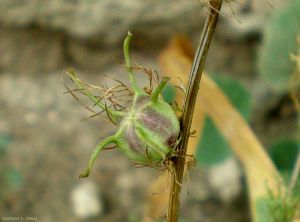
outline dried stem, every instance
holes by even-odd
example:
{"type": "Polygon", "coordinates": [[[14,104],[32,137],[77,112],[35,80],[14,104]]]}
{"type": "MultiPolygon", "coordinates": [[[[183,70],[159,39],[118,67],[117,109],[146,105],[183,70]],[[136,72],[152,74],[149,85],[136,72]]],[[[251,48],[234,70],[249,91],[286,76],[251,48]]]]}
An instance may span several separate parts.
{"type": "Polygon", "coordinates": [[[173,178],[172,177],[171,190],[169,200],[168,218],[168,222],[177,222],[179,217],[180,198],[181,186],[183,178],[183,174],[185,165],[185,159],[192,120],[193,115],[200,82],[210,43],[212,39],[217,22],[222,3],[222,0],[210,0],[211,7],[206,20],[205,23],[197,50],[194,59],[189,79],[186,98],[184,106],[182,119],[181,124],[181,139],[180,143],[178,147],[178,151],[179,155],[173,159],[174,166],[175,170],[175,174],[173,178]]]}

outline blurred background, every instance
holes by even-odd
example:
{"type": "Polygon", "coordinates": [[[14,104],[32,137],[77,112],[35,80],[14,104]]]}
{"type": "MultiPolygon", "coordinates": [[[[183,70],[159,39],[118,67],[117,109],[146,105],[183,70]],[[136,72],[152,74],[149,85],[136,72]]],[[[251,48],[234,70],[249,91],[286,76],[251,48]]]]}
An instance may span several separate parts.
{"type": "MultiPolygon", "coordinates": [[[[69,66],[75,69],[80,78],[95,85],[105,85],[107,80],[102,74],[107,74],[126,81],[127,76],[122,64],[122,42],[129,29],[134,35],[131,50],[134,62],[155,69],[163,76],[157,63],[157,58],[170,39],[179,35],[187,36],[195,48],[208,10],[202,1],[192,0],[23,0],[0,0],[0,218],[21,217],[39,221],[98,221],[111,222],[124,221],[135,222],[142,221],[144,211],[146,190],[156,177],[158,172],[145,168],[136,168],[117,150],[103,151],[97,160],[91,176],[83,180],[78,179],[79,173],[84,169],[91,152],[100,140],[116,131],[113,125],[97,117],[85,120],[89,115],[88,111],[65,92],[63,82],[67,82],[64,72],[69,66]]],[[[297,1],[265,0],[239,0],[224,4],[206,65],[206,71],[220,82],[219,77],[226,77],[225,88],[229,91],[236,88],[236,93],[230,94],[241,108],[258,138],[269,151],[274,147],[275,162],[287,173],[293,165],[299,143],[298,116],[297,111],[289,95],[289,80],[296,66],[289,56],[300,52],[297,42],[297,34],[300,29],[300,8],[297,1]],[[285,53],[286,57],[272,54],[272,50],[285,53]]],[[[208,119],[203,134],[207,139],[198,146],[204,151],[196,155],[201,157],[195,169],[190,172],[190,179],[182,193],[182,221],[201,222],[229,221],[234,222],[250,222],[250,218],[244,174],[238,162],[214,126],[208,119]]],[[[141,83],[147,81],[146,76],[140,76],[141,83]]]]}

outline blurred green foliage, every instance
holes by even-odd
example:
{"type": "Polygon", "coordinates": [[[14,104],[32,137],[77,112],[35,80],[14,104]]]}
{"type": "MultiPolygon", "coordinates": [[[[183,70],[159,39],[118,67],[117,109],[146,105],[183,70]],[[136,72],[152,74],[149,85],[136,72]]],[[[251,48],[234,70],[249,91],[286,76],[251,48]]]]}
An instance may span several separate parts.
{"type": "MultiPolygon", "coordinates": [[[[269,23],[266,27],[264,41],[259,56],[259,71],[261,75],[270,85],[274,89],[284,93],[288,93],[290,85],[290,80],[296,69],[296,63],[291,59],[291,55],[297,55],[300,50],[300,43],[297,41],[300,36],[300,0],[296,0],[291,2],[289,6],[282,10],[277,10],[269,23]]],[[[256,212],[260,222],[291,222],[294,216],[296,210],[299,206],[300,200],[300,192],[299,187],[300,183],[298,178],[295,188],[285,193],[280,192],[279,195],[274,195],[271,191],[268,197],[258,200],[256,212]]],[[[275,143],[268,149],[269,154],[277,168],[280,172],[288,187],[296,162],[300,147],[300,142],[283,138],[275,143]]]]}
{"type": "MultiPolygon", "coordinates": [[[[196,157],[199,163],[207,166],[220,163],[224,161],[233,155],[232,151],[227,141],[226,141],[213,122],[209,117],[206,117],[205,123],[203,131],[197,151],[196,157]]],[[[250,109],[251,105],[251,100],[249,92],[236,80],[230,77],[223,75],[215,75],[214,79],[218,85],[228,97],[231,102],[242,115],[245,119],[249,118],[250,109]]],[[[222,109],[222,107],[219,108],[222,109]]]]}
{"type": "Polygon", "coordinates": [[[270,155],[274,163],[278,169],[282,172],[291,172],[293,169],[295,165],[298,153],[300,149],[300,145],[299,141],[285,139],[282,140],[274,144],[269,150],[270,155]]]}
{"type": "Polygon", "coordinates": [[[300,205],[300,193],[299,186],[297,186],[291,191],[287,193],[283,192],[279,189],[279,194],[275,194],[270,191],[268,197],[258,199],[256,205],[256,212],[258,220],[256,221],[261,222],[292,222],[295,216],[297,210],[300,205]]]}
{"type": "Polygon", "coordinates": [[[299,47],[299,43],[297,42],[297,38],[300,33],[300,1],[296,0],[291,3],[286,9],[282,10],[276,10],[273,17],[270,22],[266,27],[264,41],[259,56],[259,71],[263,78],[275,89],[283,91],[287,90],[289,86],[289,81],[292,75],[296,68],[296,63],[291,60],[291,54],[297,54],[299,47]]]}
{"type": "Polygon", "coordinates": [[[295,196],[296,195],[290,195],[286,196],[280,195],[275,197],[272,193],[268,198],[262,198],[257,201],[256,208],[256,212],[258,220],[256,221],[261,222],[292,222],[297,209],[300,200],[299,195],[295,196]]]}
{"type": "Polygon", "coordinates": [[[232,151],[229,146],[227,142],[217,128],[211,119],[207,117],[205,121],[204,129],[199,143],[196,155],[196,158],[199,163],[206,166],[217,164],[222,162],[233,155],[232,151]]]}

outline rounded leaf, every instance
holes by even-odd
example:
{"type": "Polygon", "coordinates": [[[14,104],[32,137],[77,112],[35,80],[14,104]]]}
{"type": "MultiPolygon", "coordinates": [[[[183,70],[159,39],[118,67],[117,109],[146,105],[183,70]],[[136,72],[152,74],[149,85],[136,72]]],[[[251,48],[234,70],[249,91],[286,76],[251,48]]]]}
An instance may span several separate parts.
{"type": "Polygon", "coordinates": [[[281,171],[286,172],[292,172],[293,169],[295,165],[298,153],[300,150],[300,142],[298,141],[284,139],[276,143],[271,147],[269,152],[272,159],[277,168],[281,171]]]}
{"type": "Polygon", "coordinates": [[[174,100],[176,92],[175,88],[171,85],[168,84],[163,90],[162,93],[163,98],[166,102],[170,104],[174,100]]]}

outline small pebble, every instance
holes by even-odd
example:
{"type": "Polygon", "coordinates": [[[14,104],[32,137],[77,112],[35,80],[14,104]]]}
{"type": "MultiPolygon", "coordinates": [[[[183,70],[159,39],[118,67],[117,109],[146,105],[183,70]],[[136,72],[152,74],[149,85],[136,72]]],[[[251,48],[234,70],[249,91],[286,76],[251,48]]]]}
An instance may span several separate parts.
{"type": "Polygon", "coordinates": [[[229,202],[237,196],[241,191],[242,184],[241,183],[241,171],[235,159],[231,158],[224,162],[213,167],[209,169],[209,174],[208,172],[209,178],[209,182],[214,191],[215,191],[222,201],[227,202],[229,202]]]}
{"type": "Polygon", "coordinates": [[[73,209],[74,214],[79,218],[81,219],[85,219],[93,217],[100,215],[103,211],[103,206],[101,201],[100,200],[99,195],[99,191],[97,188],[96,184],[90,181],[82,181],[73,188],[71,192],[71,201],[73,209]]]}

